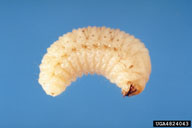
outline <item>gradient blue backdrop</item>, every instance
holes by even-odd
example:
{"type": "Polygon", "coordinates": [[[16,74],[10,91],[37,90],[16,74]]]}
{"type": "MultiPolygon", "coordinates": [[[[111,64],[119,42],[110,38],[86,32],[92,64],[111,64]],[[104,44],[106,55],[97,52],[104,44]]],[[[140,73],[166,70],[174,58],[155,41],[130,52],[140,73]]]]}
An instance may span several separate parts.
{"type": "Polygon", "coordinates": [[[153,120],[177,120],[192,119],[192,50],[192,1],[188,0],[130,1],[126,0],[110,1],[99,0],[95,1],[34,1],[0,1],[0,127],[3,128],[59,128],[68,127],[73,128],[80,127],[84,128],[97,127],[151,128],[153,120]],[[90,75],[80,78],[75,82],[62,94],[54,98],[45,94],[38,82],[39,66],[43,55],[46,53],[46,49],[63,34],[70,31],[75,28],[90,26],[105,26],[113,28],[118,28],[133,35],[143,41],[150,52],[152,64],[152,74],[143,94],[128,98],[123,98],[121,94],[121,90],[102,76],[94,75],[90,75]]]}

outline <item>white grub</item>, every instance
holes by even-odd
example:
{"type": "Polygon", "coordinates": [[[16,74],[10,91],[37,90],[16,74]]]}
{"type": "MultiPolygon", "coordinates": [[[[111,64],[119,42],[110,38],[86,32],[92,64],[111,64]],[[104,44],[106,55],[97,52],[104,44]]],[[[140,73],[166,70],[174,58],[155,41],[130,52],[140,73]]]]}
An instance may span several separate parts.
{"type": "Polygon", "coordinates": [[[112,82],[116,84],[121,89],[124,96],[130,96],[138,94],[143,91],[148,80],[151,72],[151,66],[150,57],[147,49],[142,42],[134,37],[118,29],[112,29],[104,27],[89,27],[87,28],[80,28],[62,36],[48,48],[47,52],[43,58],[40,67],[39,82],[47,94],[52,96],[56,96],[65,91],[66,87],[70,85],[72,81],[75,81],[77,77],[81,77],[83,74],[94,73],[100,74],[104,76],[112,82]]]}

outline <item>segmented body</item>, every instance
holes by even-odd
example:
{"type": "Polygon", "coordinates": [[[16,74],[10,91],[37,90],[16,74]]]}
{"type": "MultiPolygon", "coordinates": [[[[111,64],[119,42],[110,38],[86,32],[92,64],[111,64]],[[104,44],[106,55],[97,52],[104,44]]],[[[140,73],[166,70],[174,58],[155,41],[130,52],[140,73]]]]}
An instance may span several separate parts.
{"type": "Polygon", "coordinates": [[[59,94],[65,90],[67,86],[69,86],[71,82],[76,80],[77,77],[81,77],[83,74],[94,73],[100,74],[104,76],[112,82],[122,89],[123,95],[132,95],[139,94],[144,88],[149,78],[151,70],[151,66],[149,54],[143,43],[142,43],[137,39],[133,36],[126,33],[117,29],[113,29],[102,27],[89,27],[87,28],[81,28],[73,31],[62,36],[48,48],[47,52],[43,58],[40,67],[39,83],[41,84],[46,93],[50,95],[55,96],[59,94]]]}

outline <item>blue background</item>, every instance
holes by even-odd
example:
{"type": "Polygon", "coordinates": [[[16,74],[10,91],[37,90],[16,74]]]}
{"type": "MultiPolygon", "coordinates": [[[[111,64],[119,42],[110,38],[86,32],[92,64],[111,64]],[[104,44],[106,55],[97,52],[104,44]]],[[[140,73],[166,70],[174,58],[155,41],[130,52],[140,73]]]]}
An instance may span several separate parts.
{"type": "Polygon", "coordinates": [[[192,75],[192,1],[188,0],[180,0],[124,1],[120,0],[116,1],[84,1],[34,1],[0,1],[0,128],[26,128],[40,128],[45,127],[47,128],[80,127],[84,128],[89,127],[114,127],[147,128],[152,127],[152,120],[177,120],[192,119],[192,82],[191,84],[192,75]],[[94,75],[84,76],[71,84],[64,93],[54,98],[45,94],[41,87],[38,83],[39,65],[43,56],[46,52],[46,49],[63,34],[70,31],[75,28],[90,26],[105,26],[113,28],[118,28],[129,33],[142,40],[150,52],[152,64],[152,73],[149,81],[143,93],[133,97],[127,98],[123,98],[121,94],[121,90],[102,76],[94,75]]]}

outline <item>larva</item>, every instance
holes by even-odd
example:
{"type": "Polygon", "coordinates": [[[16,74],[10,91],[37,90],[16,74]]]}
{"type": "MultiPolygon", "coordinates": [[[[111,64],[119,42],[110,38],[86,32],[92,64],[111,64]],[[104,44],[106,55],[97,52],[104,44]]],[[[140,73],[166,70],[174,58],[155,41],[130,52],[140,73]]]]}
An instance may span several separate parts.
{"type": "Polygon", "coordinates": [[[151,65],[149,53],[147,49],[141,41],[135,37],[117,29],[112,29],[104,27],[89,27],[87,28],[80,28],[62,36],[47,49],[47,52],[44,56],[40,65],[39,83],[40,83],[47,94],[52,96],[56,96],[63,92],[66,88],[71,82],[76,80],[77,77],[81,77],[83,74],[96,73],[104,76],[112,82],[116,84],[122,91],[123,96],[130,96],[138,94],[143,91],[148,80],[151,72],[151,65]]]}

